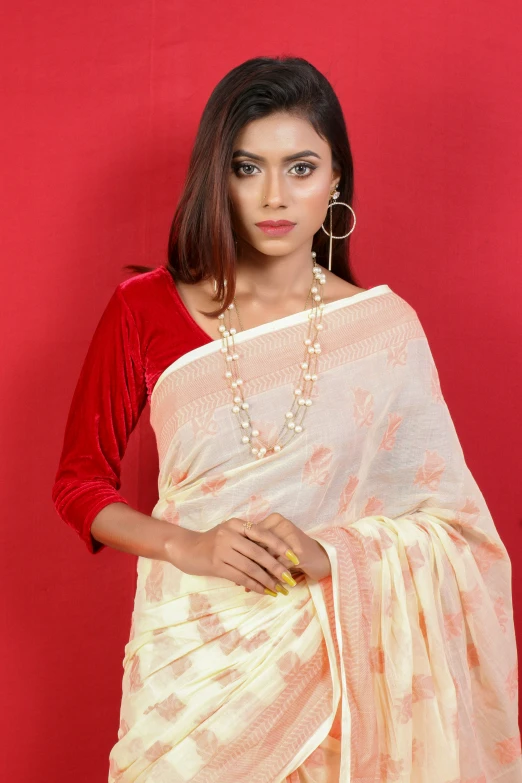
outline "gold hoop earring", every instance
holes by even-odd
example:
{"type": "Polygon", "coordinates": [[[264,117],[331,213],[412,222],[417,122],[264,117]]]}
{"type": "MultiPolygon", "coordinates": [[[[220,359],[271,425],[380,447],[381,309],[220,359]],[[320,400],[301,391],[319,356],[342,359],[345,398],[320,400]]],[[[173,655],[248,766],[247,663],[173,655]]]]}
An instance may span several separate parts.
{"type": "Polygon", "coordinates": [[[341,193],[336,189],[331,195],[332,200],[328,205],[328,209],[330,209],[330,234],[324,227],[324,221],[321,227],[330,239],[329,248],[329,271],[331,271],[332,243],[332,239],[343,239],[349,236],[354,230],[356,223],[356,219],[355,212],[349,204],[337,201],[341,193]],[[353,224],[350,230],[347,234],[340,236],[333,235],[332,218],[332,212],[330,208],[337,205],[341,205],[346,207],[353,213],[353,224]]]}

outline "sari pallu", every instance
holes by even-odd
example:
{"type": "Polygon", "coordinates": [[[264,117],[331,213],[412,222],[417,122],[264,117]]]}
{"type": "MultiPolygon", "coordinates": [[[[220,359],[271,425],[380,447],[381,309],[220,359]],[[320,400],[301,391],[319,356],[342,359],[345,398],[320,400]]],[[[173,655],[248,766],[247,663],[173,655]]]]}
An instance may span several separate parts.
{"type": "MultiPolygon", "coordinates": [[[[159,450],[159,499],[151,515],[202,532],[233,516],[257,522],[276,511],[323,544],[331,561],[332,575],[316,582],[303,575],[285,597],[250,593],[226,579],[188,575],[169,563],[138,557],[136,590],[130,637],[125,650],[119,737],[111,751],[109,782],[212,783],[320,783],[392,781],[423,783],[518,783],[522,778],[518,706],[517,659],[511,593],[511,563],[483,497],[468,468],[442,392],[428,341],[414,309],[385,284],[324,306],[318,372],[301,432],[279,453],[257,460],[241,441],[242,433],[233,412],[220,339],[188,352],[162,373],[151,396],[151,419],[159,450]]],[[[267,442],[275,438],[290,404],[299,372],[309,310],[236,334],[239,367],[253,423],[267,442]]]]}

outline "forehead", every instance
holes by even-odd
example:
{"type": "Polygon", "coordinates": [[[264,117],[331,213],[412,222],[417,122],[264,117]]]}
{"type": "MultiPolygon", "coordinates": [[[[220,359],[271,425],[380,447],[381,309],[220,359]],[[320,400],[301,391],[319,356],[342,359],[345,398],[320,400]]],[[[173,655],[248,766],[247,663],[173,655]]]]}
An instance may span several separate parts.
{"type": "Polygon", "coordinates": [[[328,157],[330,147],[328,142],[320,137],[312,125],[307,119],[290,114],[277,112],[265,117],[254,120],[245,125],[236,137],[234,144],[234,150],[241,148],[267,158],[276,157],[282,157],[304,149],[310,149],[317,153],[323,158],[328,157]]]}

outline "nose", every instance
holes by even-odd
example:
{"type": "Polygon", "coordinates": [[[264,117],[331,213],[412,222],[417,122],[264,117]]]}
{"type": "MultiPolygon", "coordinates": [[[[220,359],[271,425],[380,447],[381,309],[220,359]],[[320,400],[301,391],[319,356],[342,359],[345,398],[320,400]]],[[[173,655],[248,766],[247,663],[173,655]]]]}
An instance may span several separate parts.
{"type": "Polygon", "coordinates": [[[277,171],[273,172],[267,172],[263,186],[261,207],[268,206],[275,209],[285,205],[286,195],[284,185],[284,175],[277,171]]]}

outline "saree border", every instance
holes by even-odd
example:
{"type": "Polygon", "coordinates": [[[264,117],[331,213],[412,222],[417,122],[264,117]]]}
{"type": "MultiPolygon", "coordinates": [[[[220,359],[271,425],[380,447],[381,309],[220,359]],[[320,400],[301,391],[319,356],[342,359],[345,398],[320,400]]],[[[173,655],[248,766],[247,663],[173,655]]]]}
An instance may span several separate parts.
{"type": "MultiPolygon", "coordinates": [[[[161,384],[171,373],[191,362],[217,352],[222,344],[222,338],[218,337],[185,353],[165,368],[156,381],[150,393],[150,403],[152,407],[155,395],[161,384]]],[[[305,310],[244,330],[234,335],[235,344],[239,345],[249,339],[254,339],[259,336],[278,331],[286,327],[305,322],[313,308],[305,310]]],[[[329,313],[372,297],[394,293],[388,284],[381,284],[356,294],[326,303],[323,309],[323,314],[329,313]]]]}

